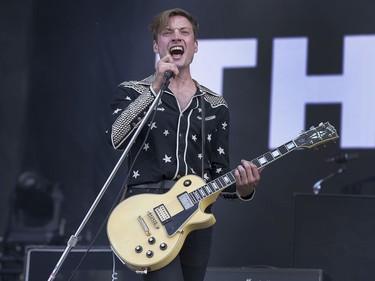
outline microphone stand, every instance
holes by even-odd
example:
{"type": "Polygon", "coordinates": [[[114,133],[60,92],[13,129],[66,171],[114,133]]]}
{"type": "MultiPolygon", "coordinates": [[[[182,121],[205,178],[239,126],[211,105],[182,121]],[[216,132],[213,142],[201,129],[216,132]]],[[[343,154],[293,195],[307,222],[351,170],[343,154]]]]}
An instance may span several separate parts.
{"type": "Polygon", "coordinates": [[[55,267],[49,277],[48,281],[54,280],[57,274],[71,250],[75,247],[78,241],[78,237],[90,218],[107,189],[120,167],[125,158],[128,154],[131,148],[139,134],[142,128],[143,128],[151,114],[158,104],[161,97],[164,92],[168,87],[170,78],[173,77],[173,73],[168,71],[164,74],[164,81],[160,91],[151,105],[134,134],[115,166],[100,191],[93,203],[74,235],[72,235],[68,241],[65,249],[55,267]]]}
{"type": "Polygon", "coordinates": [[[313,186],[313,192],[315,195],[319,194],[321,188],[321,184],[326,181],[337,176],[338,175],[344,172],[346,169],[345,165],[344,165],[335,172],[331,173],[325,177],[317,181],[313,186]]]}

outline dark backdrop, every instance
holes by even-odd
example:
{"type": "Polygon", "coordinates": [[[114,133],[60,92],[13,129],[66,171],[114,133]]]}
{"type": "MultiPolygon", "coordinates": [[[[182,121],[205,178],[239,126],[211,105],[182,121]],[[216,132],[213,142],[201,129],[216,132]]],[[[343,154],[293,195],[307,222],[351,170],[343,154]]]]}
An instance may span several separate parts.
{"type": "MultiPolygon", "coordinates": [[[[268,151],[272,53],[272,40],[277,37],[309,37],[308,74],[340,74],[342,70],[343,36],[357,34],[375,34],[374,2],[370,0],[320,1],[277,0],[227,1],[223,0],[189,1],[102,1],[98,0],[76,1],[19,0],[15,1],[1,1],[0,34],[1,59],[0,63],[1,119],[1,211],[0,229],[4,234],[10,207],[9,201],[19,173],[23,171],[36,171],[51,181],[60,183],[64,193],[63,216],[66,220],[65,235],[73,234],[106,180],[120,155],[112,150],[105,138],[109,105],[117,84],[125,80],[140,79],[152,73],[154,66],[154,55],[152,51],[152,39],[147,27],[153,15],[164,9],[179,6],[192,12],[200,20],[200,39],[235,38],[256,38],[258,42],[257,68],[229,69],[224,70],[223,94],[230,106],[232,119],[231,156],[233,168],[242,158],[251,159],[268,151]]],[[[219,200],[214,209],[217,221],[211,266],[235,266],[266,265],[282,267],[290,266],[293,230],[293,197],[295,193],[312,193],[312,186],[316,181],[339,168],[337,164],[324,162],[326,158],[336,156],[339,152],[358,153],[361,157],[348,163],[346,172],[323,185],[322,193],[340,193],[342,187],[374,175],[374,149],[358,149],[342,150],[338,142],[316,151],[307,150],[295,152],[266,168],[255,198],[251,203],[235,203],[219,200]]],[[[82,243],[89,242],[102,223],[123,181],[123,172],[113,182],[84,231],[82,243]]],[[[340,131],[341,109],[339,105],[308,105],[305,118],[306,128],[328,120],[340,131]]],[[[107,243],[104,230],[95,243],[101,245],[107,243]]]]}

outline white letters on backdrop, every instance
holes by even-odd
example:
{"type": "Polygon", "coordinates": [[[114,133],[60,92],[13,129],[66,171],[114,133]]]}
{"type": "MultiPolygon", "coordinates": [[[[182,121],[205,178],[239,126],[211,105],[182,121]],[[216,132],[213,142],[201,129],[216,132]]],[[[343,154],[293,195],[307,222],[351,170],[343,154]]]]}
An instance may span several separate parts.
{"type": "MultiPolygon", "coordinates": [[[[340,103],[342,107],[340,144],[342,148],[375,148],[375,35],[353,36],[344,36],[343,73],[338,75],[307,75],[307,62],[308,38],[274,38],[271,87],[270,124],[269,123],[270,132],[269,147],[273,148],[287,141],[304,127],[305,108],[307,104],[321,104],[340,103]],[[283,130],[287,126],[290,130],[283,130]]],[[[257,39],[199,39],[198,51],[192,65],[192,77],[199,77],[199,82],[222,95],[223,73],[224,68],[252,68],[257,66],[257,39]]]]}

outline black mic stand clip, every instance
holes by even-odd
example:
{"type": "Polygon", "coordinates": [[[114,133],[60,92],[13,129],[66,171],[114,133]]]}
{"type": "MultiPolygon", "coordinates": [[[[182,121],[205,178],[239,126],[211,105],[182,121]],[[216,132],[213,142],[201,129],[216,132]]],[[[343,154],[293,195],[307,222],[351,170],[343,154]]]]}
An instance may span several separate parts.
{"type": "Polygon", "coordinates": [[[316,196],[320,192],[322,183],[326,182],[326,181],[335,177],[341,174],[346,171],[346,167],[344,163],[341,168],[334,172],[329,174],[323,178],[317,181],[313,186],[313,192],[316,196]]]}

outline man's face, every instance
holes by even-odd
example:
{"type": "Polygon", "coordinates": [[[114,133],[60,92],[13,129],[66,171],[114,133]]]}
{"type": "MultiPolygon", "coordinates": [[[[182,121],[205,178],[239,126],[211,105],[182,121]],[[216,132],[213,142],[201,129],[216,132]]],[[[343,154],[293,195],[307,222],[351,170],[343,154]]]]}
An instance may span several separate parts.
{"type": "Polygon", "coordinates": [[[158,35],[156,40],[154,40],[153,45],[154,52],[159,54],[161,58],[169,54],[172,56],[174,62],[179,69],[189,66],[193,59],[194,55],[198,49],[198,43],[195,39],[193,29],[191,24],[185,17],[181,16],[174,16],[170,18],[168,23],[162,31],[158,35]]]}

